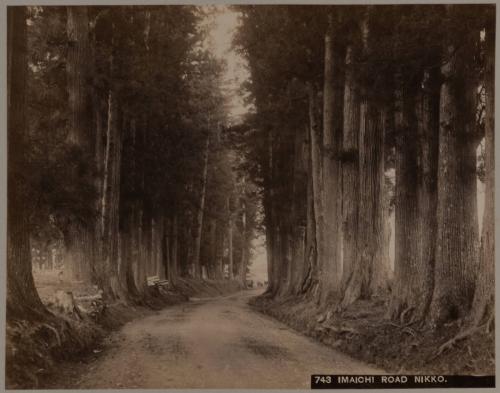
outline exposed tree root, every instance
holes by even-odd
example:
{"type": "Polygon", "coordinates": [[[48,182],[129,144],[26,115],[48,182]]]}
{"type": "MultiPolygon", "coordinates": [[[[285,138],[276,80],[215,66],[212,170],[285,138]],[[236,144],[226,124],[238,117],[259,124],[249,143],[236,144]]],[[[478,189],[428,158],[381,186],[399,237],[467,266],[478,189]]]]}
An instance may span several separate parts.
{"type": "Polygon", "coordinates": [[[405,328],[413,325],[419,322],[418,320],[412,320],[406,323],[398,324],[394,322],[391,321],[387,321],[380,324],[381,325],[388,325],[401,329],[405,329],[405,328]]]}
{"type": "Polygon", "coordinates": [[[406,314],[410,313],[415,307],[413,306],[408,306],[406,309],[401,312],[400,317],[400,321],[401,325],[404,325],[405,318],[406,314]]]}
{"type": "Polygon", "coordinates": [[[415,331],[408,326],[405,326],[402,331],[409,334],[413,337],[416,337],[416,335],[415,331]]]}
{"type": "Polygon", "coordinates": [[[474,326],[470,328],[462,331],[446,342],[439,347],[437,353],[429,360],[433,360],[440,356],[443,352],[452,348],[456,343],[469,337],[482,328],[478,326],[474,326]]]}
{"type": "Polygon", "coordinates": [[[486,323],[486,333],[488,334],[494,330],[494,313],[491,313],[489,317],[487,322],[486,323]]]}
{"type": "Polygon", "coordinates": [[[47,328],[53,332],[57,340],[59,348],[62,344],[61,339],[59,334],[57,330],[57,329],[50,325],[46,323],[42,323],[42,327],[43,326],[47,328]]]}

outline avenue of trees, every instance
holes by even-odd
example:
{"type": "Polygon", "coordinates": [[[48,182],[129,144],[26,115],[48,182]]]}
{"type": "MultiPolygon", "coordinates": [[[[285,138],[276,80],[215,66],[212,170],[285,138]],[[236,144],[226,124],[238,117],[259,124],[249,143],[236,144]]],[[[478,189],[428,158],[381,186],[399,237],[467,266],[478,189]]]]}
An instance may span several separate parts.
{"type": "Polygon", "coordinates": [[[62,244],[65,279],[95,284],[109,301],[140,303],[148,294],[147,277],[155,276],[175,282],[178,277],[238,280],[243,286],[258,215],[256,187],[243,169],[245,164],[239,151],[244,146],[233,138],[227,123],[226,102],[219,85],[224,64],[212,56],[204,42],[207,33],[199,22],[205,11],[194,6],[145,7],[75,6],[63,7],[17,7],[8,7],[8,238],[7,313],[9,319],[45,318],[48,314],[34,286],[30,243],[62,244]]]}
{"type": "Polygon", "coordinates": [[[224,66],[205,46],[206,31],[200,21],[206,10],[192,6],[8,7],[8,171],[7,318],[43,317],[48,314],[36,291],[32,273],[31,244],[61,244],[66,279],[95,284],[110,301],[139,303],[148,295],[147,277],[158,276],[174,282],[179,277],[235,279],[244,285],[253,239],[261,228],[266,236],[270,298],[313,299],[321,308],[342,311],[358,300],[386,296],[388,317],[403,324],[418,322],[435,327],[457,319],[467,320],[469,326],[492,325],[494,297],[494,69],[495,6],[491,5],[319,6],[244,6],[232,6],[242,15],[234,43],[247,60],[251,78],[247,84],[255,109],[242,125],[229,125],[221,75],[224,66]],[[485,197],[481,231],[478,217],[478,182],[484,182],[485,197]],[[388,241],[395,238],[394,270],[390,265],[388,241]],[[394,234],[388,219],[392,211],[395,216],[394,234]]]}
{"type": "Polygon", "coordinates": [[[263,191],[269,279],[267,295],[281,300],[290,297],[312,299],[322,307],[341,311],[358,300],[388,294],[387,316],[402,324],[417,322],[437,326],[459,318],[469,321],[470,326],[489,325],[493,318],[494,278],[494,67],[495,7],[488,5],[407,5],[399,6],[235,6],[243,15],[235,44],[247,58],[252,79],[248,86],[255,103],[255,110],[247,122],[249,172],[263,191]],[[395,211],[395,249],[394,272],[389,263],[389,211],[395,211]],[[478,178],[485,183],[485,204],[482,230],[479,234],[477,190],[478,178]],[[386,175],[395,172],[395,185],[386,175]]]}

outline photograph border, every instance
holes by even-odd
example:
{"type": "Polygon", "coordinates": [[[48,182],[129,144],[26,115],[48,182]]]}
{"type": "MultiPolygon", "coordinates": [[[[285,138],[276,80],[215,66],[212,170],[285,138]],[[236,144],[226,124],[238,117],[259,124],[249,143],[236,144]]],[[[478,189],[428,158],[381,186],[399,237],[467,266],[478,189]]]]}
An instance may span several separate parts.
{"type": "MultiPolygon", "coordinates": [[[[410,4],[496,4],[496,21],[495,90],[496,94],[495,107],[495,114],[498,119],[495,123],[495,132],[497,139],[495,146],[495,177],[496,189],[500,188],[500,142],[498,138],[500,125],[500,100],[498,92],[500,73],[500,39],[499,32],[500,0],[468,1],[464,0],[424,1],[414,0],[385,1],[377,0],[368,1],[338,0],[288,1],[256,0],[252,1],[202,0],[167,1],[153,0],[141,1],[135,0],[108,0],[104,1],[88,0],[24,0],[20,1],[10,0],[0,0],[0,24],[2,31],[0,42],[0,52],[5,55],[0,57],[5,60],[0,61],[0,117],[1,121],[0,126],[0,256],[1,269],[0,278],[0,328],[2,332],[3,339],[0,345],[0,387],[5,388],[5,352],[6,306],[7,206],[7,44],[7,6],[18,6],[41,5],[49,6],[62,5],[132,5],[136,4],[147,5],[178,5],[182,4],[193,5],[234,4],[267,4],[280,5],[293,4],[322,5],[371,4],[375,5],[410,4]]],[[[497,320],[495,326],[495,365],[496,375],[500,375],[498,356],[500,349],[499,335],[500,327],[497,320]]],[[[495,249],[495,288],[496,294],[500,293],[500,269],[498,265],[498,247],[495,249]]],[[[500,193],[495,193],[495,226],[500,223],[500,193]]],[[[124,389],[104,389],[102,390],[87,390],[94,392],[120,392],[124,389]]],[[[407,391],[407,389],[379,389],[375,391],[388,392],[407,391]]],[[[495,296],[495,314],[500,316],[498,296],[495,296]]],[[[496,227],[495,234],[495,243],[500,245],[500,231],[496,227]]],[[[166,390],[150,389],[136,389],[133,391],[156,392],[161,392],[166,390]]],[[[194,391],[200,389],[169,389],[169,391],[194,391]]],[[[450,389],[432,389],[433,392],[450,392],[450,389]]],[[[265,390],[243,389],[247,392],[260,392],[265,390]]],[[[206,392],[216,392],[221,390],[207,388],[206,392]]],[[[474,391],[490,391],[493,389],[474,389],[474,391]]],[[[296,392],[301,390],[284,390],[280,391],[296,392]]],[[[500,384],[497,378],[497,389],[500,389],[500,384]]],[[[410,389],[414,391],[420,391],[428,389],[410,389]]],[[[39,389],[40,392],[51,391],[39,389]]]]}

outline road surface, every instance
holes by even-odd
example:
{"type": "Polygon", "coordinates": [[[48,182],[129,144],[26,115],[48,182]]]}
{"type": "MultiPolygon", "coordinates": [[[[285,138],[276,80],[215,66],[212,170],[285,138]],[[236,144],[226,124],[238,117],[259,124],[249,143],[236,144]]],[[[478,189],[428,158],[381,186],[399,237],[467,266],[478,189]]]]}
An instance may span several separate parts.
{"type": "Polygon", "coordinates": [[[332,373],[359,374],[380,374],[380,370],[375,369],[297,333],[275,320],[252,310],[246,302],[259,292],[252,290],[218,298],[200,299],[162,310],[158,314],[130,322],[112,336],[113,345],[100,357],[85,368],[82,375],[65,388],[273,388],[310,388],[310,374],[332,373]]]}

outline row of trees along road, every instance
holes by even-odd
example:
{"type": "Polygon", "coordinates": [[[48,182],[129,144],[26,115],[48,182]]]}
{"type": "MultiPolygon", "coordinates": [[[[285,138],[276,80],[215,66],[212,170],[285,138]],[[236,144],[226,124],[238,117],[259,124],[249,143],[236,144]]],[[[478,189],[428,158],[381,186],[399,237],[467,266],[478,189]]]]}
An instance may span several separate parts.
{"type": "Polygon", "coordinates": [[[258,212],[255,186],[243,170],[245,163],[239,151],[241,144],[234,141],[227,127],[226,105],[220,81],[224,64],[212,56],[204,43],[207,31],[200,22],[207,11],[193,6],[147,7],[8,7],[8,134],[8,284],[7,307],[9,318],[44,318],[48,315],[36,291],[30,262],[30,240],[43,238],[56,239],[64,244],[64,274],[70,279],[97,285],[109,301],[140,302],[147,296],[147,277],[156,275],[174,282],[179,276],[237,279],[244,284],[258,212]]]}
{"type": "Polygon", "coordinates": [[[494,226],[493,203],[494,177],[494,63],[495,11],[493,6],[428,5],[404,6],[238,6],[243,20],[237,36],[237,45],[248,60],[253,82],[249,86],[257,111],[245,126],[250,137],[251,174],[263,188],[269,276],[268,296],[279,298],[290,296],[315,299],[320,306],[331,305],[341,310],[358,300],[389,292],[388,316],[403,323],[423,322],[435,327],[455,318],[467,318],[474,326],[493,319],[494,226]],[[388,218],[390,209],[395,209],[395,257],[393,278],[388,256],[390,232],[388,218]],[[485,208],[481,235],[478,229],[477,176],[485,183],[485,208]],[[385,175],[395,172],[395,188],[385,175]],[[483,153],[478,161],[476,154],[480,145],[483,153]]]}

